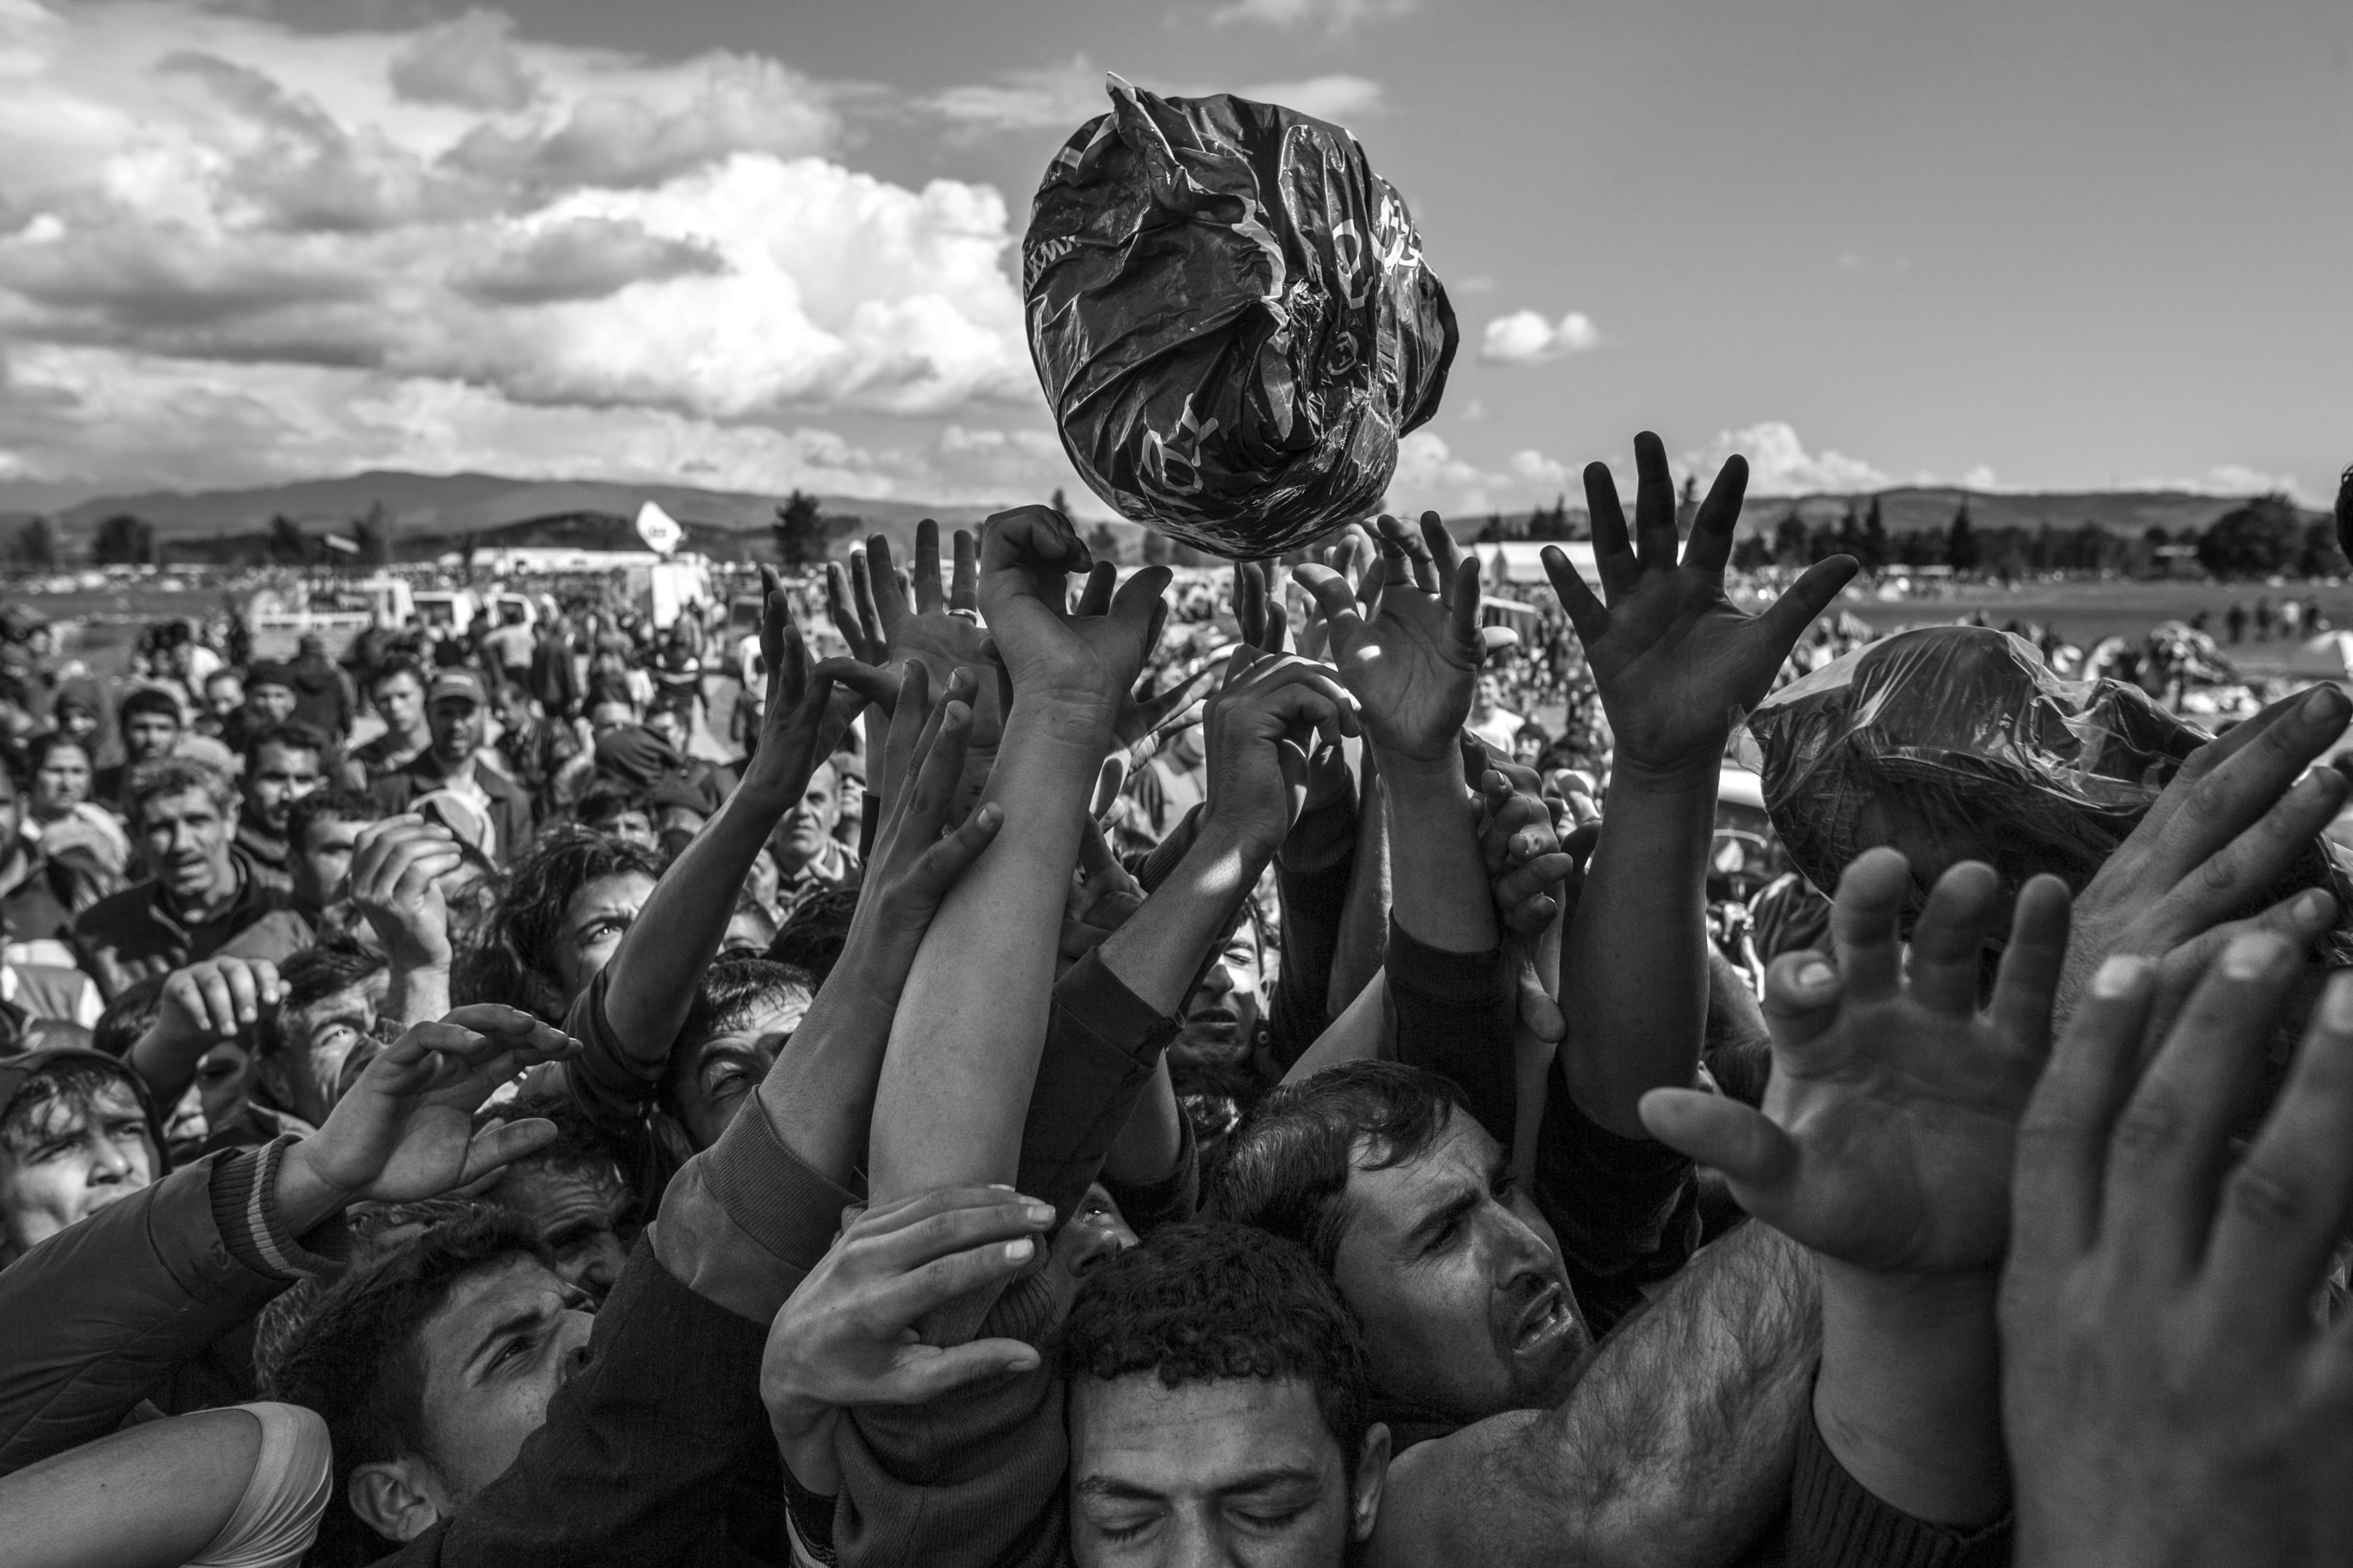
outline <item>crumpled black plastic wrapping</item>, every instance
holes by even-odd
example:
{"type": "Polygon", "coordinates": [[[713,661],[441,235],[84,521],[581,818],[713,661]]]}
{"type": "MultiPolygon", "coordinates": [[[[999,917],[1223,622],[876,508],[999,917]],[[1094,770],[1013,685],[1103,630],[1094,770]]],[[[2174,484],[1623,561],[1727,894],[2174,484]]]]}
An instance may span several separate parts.
{"type": "MultiPolygon", "coordinates": [[[[1912,858],[1915,888],[1905,928],[1936,874],[1959,859],[1984,859],[2000,872],[2007,899],[2036,873],[2055,873],[2077,893],[2132,831],[2189,755],[2211,737],[2129,685],[2111,679],[2070,683],[2056,677],[2024,639],[1987,628],[1940,626],[1899,634],[1858,649],[1767,698],[1748,720],[1763,754],[1764,793],[1769,816],[1799,870],[1825,893],[1862,849],[1892,842],[1912,858]]],[[[2279,880],[2236,918],[2313,886],[2331,891],[2342,911],[2353,910],[2353,881],[2341,849],[2318,838],[2279,880]]],[[[2320,946],[2331,964],[2353,963],[2353,939],[2344,916],[2320,946]]]]}
{"type": "Polygon", "coordinates": [[[1229,559],[1264,558],[1301,545],[1376,510],[1394,473],[1398,439],[1436,413],[1459,334],[1444,289],[1425,264],[1408,207],[1345,130],[1283,108],[1235,98],[1165,99],[1111,78],[1112,111],[1082,126],[1055,155],[1038,191],[1023,247],[1025,303],[1030,352],[1066,449],[1081,477],[1123,516],[1229,559]]]}

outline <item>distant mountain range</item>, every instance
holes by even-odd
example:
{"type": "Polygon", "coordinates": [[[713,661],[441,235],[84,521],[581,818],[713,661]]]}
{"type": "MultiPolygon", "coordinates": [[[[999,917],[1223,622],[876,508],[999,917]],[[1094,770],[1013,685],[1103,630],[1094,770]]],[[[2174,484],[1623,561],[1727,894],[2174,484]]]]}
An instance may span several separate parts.
{"type": "MultiPolygon", "coordinates": [[[[343,478],[237,489],[153,492],[88,499],[51,513],[66,556],[81,556],[103,518],[127,512],[154,526],[158,540],[182,558],[222,554],[265,535],[274,517],[288,516],[310,532],[349,533],[353,524],[379,504],[394,519],[400,554],[408,558],[455,547],[470,538],[479,544],[559,543],[630,545],[625,524],[646,500],[653,500],[686,526],[692,546],[727,556],[756,551],[782,496],[659,484],[527,480],[476,472],[439,476],[379,469],[343,478]]],[[[2169,491],[1985,492],[1953,487],[1900,487],[1879,493],[1884,523],[1893,533],[1947,525],[1965,499],[1977,529],[2097,526],[2134,535],[2157,526],[2174,535],[2200,530],[2247,499],[2169,491]]],[[[903,547],[920,518],[934,517],[945,526],[972,526],[997,508],[827,496],[819,498],[828,516],[862,519],[861,531],[882,531],[903,547]]],[[[1752,500],[1744,515],[1747,528],[1769,530],[1796,505],[1814,522],[1837,518],[1848,505],[1867,506],[1867,496],[1822,495],[1752,500]]],[[[1476,532],[1486,518],[1466,513],[1451,520],[1462,537],[1476,532]]],[[[11,526],[29,512],[0,513],[0,526],[11,526]]],[[[1135,533],[1134,524],[1115,523],[1123,537],[1135,533]]]]}

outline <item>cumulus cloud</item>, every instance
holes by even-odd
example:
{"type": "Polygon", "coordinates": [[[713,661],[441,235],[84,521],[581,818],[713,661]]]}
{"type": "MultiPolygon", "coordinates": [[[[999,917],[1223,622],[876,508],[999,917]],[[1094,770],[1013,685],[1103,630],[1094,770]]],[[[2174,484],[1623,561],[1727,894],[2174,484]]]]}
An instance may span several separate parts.
{"type": "Polygon", "coordinates": [[[1790,424],[1767,420],[1736,431],[1723,431],[1706,447],[1684,453],[1676,466],[1695,477],[1704,491],[1728,458],[1736,453],[1746,458],[1749,469],[1748,492],[1753,495],[1788,495],[1819,492],[1860,492],[1884,489],[1894,482],[1888,475],[1867,463],[1831,450],[1810,454],[1790,424]]]}
{"type": "MultiPolygon", "coordinates": [[[[952,140],[967,142],[993,134],[1054,131],[1067,132],[1108,110],[1104,72],[1082,54],[1066,64],[1003,73],[992,83],[955,86],[920,100],[917,108],[945,124],[952,140]]],[[[1377,117],[1384,109],[1385,88],[1378,82],[1360,76],[1335,73],[1301,79],[1222,85],[1132,78],[1137,84],[1165,96],[1195,97],[1228,90],[1246,100],[1280,104],[1305,114],[1343,123],[1377,117]]]]}
{"type": "Polygon", "coordinates": [[[513,111],[528,107],[539,97],[540,81],[510,41],[513,19],[497,11],[473,9],[421,33],[391,60],[388,79],[398,93],[416,101],[489,111],[513,111]]]}
{"type": "Polygon", "coordinates": [[[1598,330],[1588,316],[1573,310],[1554,322],[1534,310],[1525,309],[1489,321],[1483,330],[1480,358],[1492,363],[1531,364],[1557,359],[1595,348],[1600,340],[1598,330]]]}
{"type": "MultiPolygon", "coordinates": [[[[936,418],[979,407],[991,428],[1039,412],[1008,256],[1015,235],[994,187],[943,179],[914,189],[859,172],[840,160],[842,89],[763,57],[721,53],[671,64],[528,40],[501,15],[480,11],[426,28],[294,32],[254,11],[184,0],[97,0],[69,8],[0,0],[0,336],[15,363],[5,474],[83,472],[111,442],[127,465],[198,475],[287,464],[311,472],[408,459],[366,409],[462,407],[476,431],[508,433],[525,464],[568,431],[585,440],[584,472],[625,451],[670,450],[733,473],[814,458],[778,437],[832,413],[936,418]],[[137,388],[99,386],[98,367],[174,391],[153,408],[185,410],[186,440],[134,414],[137,388]]],[[[931,426],[871,448],[905,454],[872,470],[896,484],[982,455],[940,449],[931,426]]],[[[459,460],[515,472],[476,440],[459,460]]]]}
{"type": "Polygon", "coordinates": [[[1569,475],[1567,466],[1533,448],[1517,451],[1512,456],[1509,465],[1514,477],[1535,490],[1540,491],[1546,489],[1563,489],[1567,486],[1569,475]]]}
{"type": "Polygon", "coordinates": [[[1417,0],[1234,0],[1210,13],[1211,25],[1253,24],[1288,30],[1318,27],[1334,34],[1345,33],[1364,24],[1402,17],[1418,10],[1417,0]]]}
{"type": "Polygon", "coordinates": [[[1406,437],[1399,442],[1398,461],[1385,504],[1391,511],[1409,513],[1430,508],[1451,517],[1498,510],[1523,510],[1535,504],[1546,504],[1570,487],[1568,466],[1534,448],[1514,451],[1501,468],[1489,468],[1458,453],[1436,432],[1424,428],[1406,437]]]}

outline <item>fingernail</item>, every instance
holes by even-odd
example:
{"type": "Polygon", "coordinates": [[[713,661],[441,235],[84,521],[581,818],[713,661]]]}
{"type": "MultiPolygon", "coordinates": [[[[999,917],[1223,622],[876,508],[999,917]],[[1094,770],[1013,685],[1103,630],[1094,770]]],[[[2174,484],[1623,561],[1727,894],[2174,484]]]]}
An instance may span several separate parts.
{"type": "Polygon", "coordinates": [[[1029,1258],[1034,1250],[1034,1242],[1029,1238],[1024,1237],[1004,1244],[1004,1255],[1008,1261],[1022,1262],[1029,1258]]]}
{"type": "Polygon", "coordinates": [[[2317,889],[2308,889],[2297,898],[2294,910],[2295,916],[2300,922],[2317,923],[2328,918],[2334,911],[2334,900],[2332,896],[2317,889]]]}
{"type": "Polygon", "coordinates": [[[1821,989],[1835,981],[1835,973],[1830,964],[1820,961],[1814,961],[1802,965],[1797,976],[1799,985],[1809,990],[1821,989]]]}
{"type": "Polygon", "coordinates": [[[2325,684],[2315,689],[2306,700],[2305,712],[2311,717],[2332,716],[2341,712],[2347,705],[2348,700],[2344,692],[2333,684],[2325,684]]]}
{"type": "Polygon", "coordinates": [[[2353,1033],[2353,974],[2339,974],[2332,980],[2324,996],[2322,1016],[2323,1026],[2338,1033],[2353,1033]]]}
{"type": "Polygon", "coordinates": [[[2105,960],[2095,973],[2091,988],[2094,995],[2111,999],[2125,996],[2134,989],[2144,968],[2144,960],[2133,955],[2116,954],[2105,960]]]}
{"type": "Polygon", "coordinates": [[[2272,966],[2284,945],[2277,938],[2263,932],[2249,932],[2233,938],[2221,955],[2221,969],[2226,977],[2236,980],[2252,980],[2261,977],[2272,966]]]}
{"type": "Polygon", "coordinates": [[[1038,1200],[1029,1200],[1025,1205],[1025,1216],[1034,1224],[1048,1224],[1054,1218],[1055,1211],[1052,1205],[1038,1200]]]}

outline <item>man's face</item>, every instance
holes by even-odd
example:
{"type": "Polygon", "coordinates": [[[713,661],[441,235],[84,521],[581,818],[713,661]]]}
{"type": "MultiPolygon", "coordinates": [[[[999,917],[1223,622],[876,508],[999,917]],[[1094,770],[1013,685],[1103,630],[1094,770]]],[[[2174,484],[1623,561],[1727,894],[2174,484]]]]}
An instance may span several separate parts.
{"type": "Polygon", "coordinates": [[[252,685],[247,694],[247,706],[268,724],[282,723],[290,718],[296,707],[296,695],[290,688],[273,682],[263,682],[252,685]]]}
{"type": "Polygon", "coordinates": [[[559,1167],[534,1162],[512,1166],[486,1196],[489,1202],[530,1222],[555,1263],[555,1274],[568,1284],[583,1289],[600,1305],[621,1275],[637,1232],[632,1199],[617,1171],[610,1167],[559,1167]]]}
{"type": "Polygon", "coordinates": [[[242,1045],[232,1041],[214,1046],[200,1059],[195,1079],[206,1126],[216,1131],[241,1112],[248,1101],[252,1072],[251,1056],[242,1045]]]}
{"type": "Polygon", "coordinates": [[[18,1253],[151,1184],[160,1169],[147,1121],[130,1086],[111,1081],[84,1099],[63,1094],[37,1109],[0,1151],[0,1239],[18,1253]]]}
{"type": "Polygon", "coordinates": [[[1236,1063],[1248,1057],[1265,1003],[1263,963],[1249,921],[1244,921],[1230,936],[1224,951],[1187,1001],[1182,1027],[1169,1048],[1172,1062],[1192,1067],[1236,1063]]]}
{"type": "Polygon", "coordinates": [[[148,710],[135,713],[127,721],[124,728],[125,748],[130,761],[134,763],[169,756],[180,735],[181,726],[176,719],[157,711],[148,710]]]}
{"type": "Polygon", "coordinates": [[[838,819],[838,796],[835,774],[829,763],[818,767],[809,780],[802,798],[777,829],[785,848],[797,864],[805,865],[823,853],[838,819]]]}
{"type": "Polygon", "coordinates": [[[1440,1410],[1466,1423],[1508,1410],[1552,1406],[1566,1391],[1575,1363],[1589,1341],[1548,1225],[1511,1181],[1509,1155],[1469,1115],[1454,1111],[1431,1147],[1417,1157],[1382,1171],[1365,1168],[1377,1152],[1360,1142],[1343,1201],[1349,1207],[1334,1275],[1344,1295],[1366,1327],[1376,1384],[1386,1393],[1440,1410]]]}
{"type": "Polygon", "coordinates": [[[225,721],[244,703],[244,692],[240,680],[235,675],[223,675],[208,680],[205,687],[205,700],[207,707],[215,718],[225,721]]]}
{"type": "Polygon", "coordinates": [[[675,750],[684,754],[691,734],[690,727],[683,714],[677,709],[664,706],[653,709],[647,717],[646,727],[665,741],[675,750]]]}
{"type": "Polygon", "coordinates": [[[100,720],[95,710],[78,705],[61,705],[56,710],[58,726],[60,731],[79,742],[86,743],[98,730],[100,720]]]}
{"type": "Polygon", "coordinates": [[[811,998],[797,990],[730,1022],[721,1032],[700,1039],[681,1039],[674,1052],[670,1086],[675,1110],[696,1150],[713,1145],[745,1100],[756,1089],[808,1009],[811,998]]]}
{"type": "Polygon", "coordinates": [[[293,846],[291,871],[295,895],[304,909],[322,910],[349,874],[353,847],[368,824],[332,820],[313,820],[306,826],[301,843],[293,846]]]}
{"type": "Polygon", "coordinates": [[[471,757],[482,743],[484,727],[481,707],[469,697],[445,696],[431,704],[427,714],[435,756],[444,763],[459,763],[471,757]]]}
{"type": "Polygon", "coordinates": [[[391,733],[403,737],[414,737],[424,728],[424,688],[414,676],[404,672],[384,678],[373,691],[373,700],[379,714],[391,733]]]}
{"type": "Polygon", "coordinates": [[[150,797],[140,810],[141,832],[149,863],[154,867],[164,889],[183,900],[207,898],[227,890],[235,877],[229,852],[237,817],[234,805],[224,812],[203,789],[150,797]]]}
{"type": "Polygon", "coordinates": [[[286,830],[289,810],[294,802],[314,792],[323,782],[319,753],[312,750],[272,742],[259,747],[242,785],[247,812],[269,833],[282,836],[286,830]]]}
{"type": "Polygon", "coordinates": [[[314,1126],[322,1125],[336,1101],[377,1052],[372,1032],[388,987],[389,971],[379,969],[356,984],[284,1013],[280,1023],[285,1048],[278,1058],[265,1060],[260,1068],[273,1093],[288,1110],[314,1126]]]}
{"type": "Polygon", "coordinates": [[[575,1305],[579,1294],[535,1259],[520,1258],[460,1279],[444,1307],[419,1328],[416,1349],[424,1372],[421,1409],[423,1429],[436,1510],[446,1519],[511,1467],[523,1442],[544,1424],[549,1401],[586,1361],[594,1316],[575,1305]]]}
{"type": "Polygon", "coordinates": [[[575,896],[559,931],[555,965],[566,1006],[608,963],[653,889],[653,879],[641,872],[627,872],[593,880],[575,896]]]}
{"type": "Polygon", "coordinates": [[[1379,1432],[1371,1463],[1361,1465],[1353,1496],[1343,1453],[1324,1421],[1311,1384],[1299,1378],[1234,1377],[1166,1387],[1155,1373],[1137,1373],[1113,1379],[1080,1377],[1070,1386],[1071,1550],[1080,1568],[1113,1565],[1239,1564],[1255,1568],[1340,1568],[1350,1542],[1366,1538],[1375,1517],[1386,1459],[1386,1432],[1379,1432]]]}

